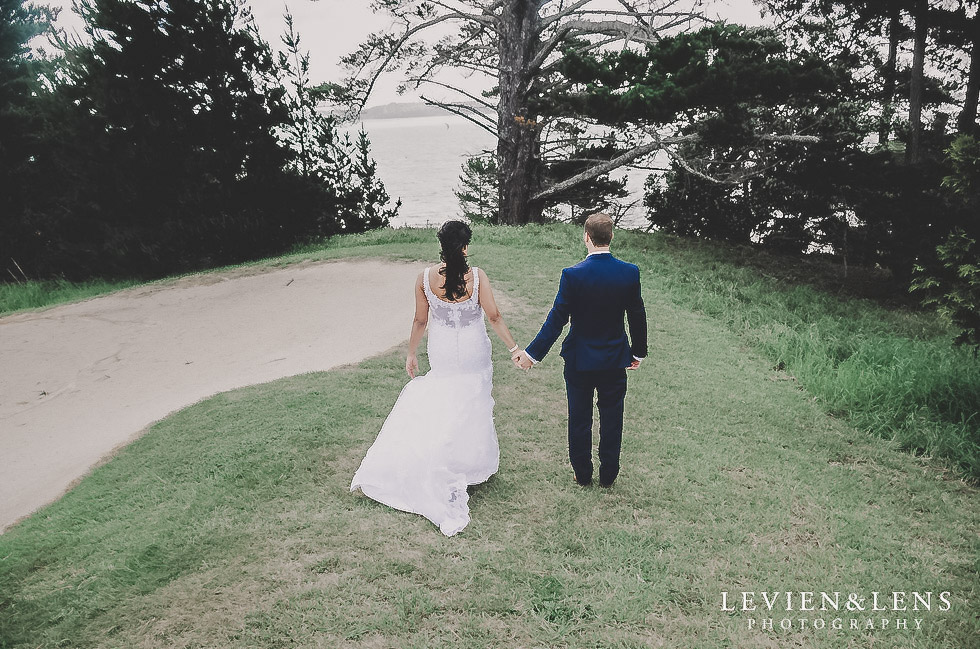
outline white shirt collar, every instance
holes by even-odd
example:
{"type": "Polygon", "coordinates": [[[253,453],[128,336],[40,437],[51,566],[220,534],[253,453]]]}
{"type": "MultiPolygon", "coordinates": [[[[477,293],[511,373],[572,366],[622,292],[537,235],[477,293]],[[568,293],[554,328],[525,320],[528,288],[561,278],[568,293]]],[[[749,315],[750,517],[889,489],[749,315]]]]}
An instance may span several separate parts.
{"type": "Polygon", "coordinates": [[[599,250],[591,252],[586,256],[589,256],[601,254],[611,254],[611,251],[607,250],[599,250]]]}

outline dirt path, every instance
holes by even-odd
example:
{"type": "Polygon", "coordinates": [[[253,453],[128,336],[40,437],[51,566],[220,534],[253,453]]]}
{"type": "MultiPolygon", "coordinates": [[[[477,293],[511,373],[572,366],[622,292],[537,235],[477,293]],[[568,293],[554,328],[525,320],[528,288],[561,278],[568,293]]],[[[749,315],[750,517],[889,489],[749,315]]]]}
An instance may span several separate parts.
{"type": "Polygon", "coordinates": [[[146,426],[185,406],[221,391],[355,362],[381,352],[408,338],[413,302],[412,284],[423,265],[370,261],[341,261],[301,264],[282,269],[251,269],[183,278],[171,284],[141,287],[78,303],[0,318],[0,531],[44,505],[54,501],[107,455],[139,436],[146,426]]]}

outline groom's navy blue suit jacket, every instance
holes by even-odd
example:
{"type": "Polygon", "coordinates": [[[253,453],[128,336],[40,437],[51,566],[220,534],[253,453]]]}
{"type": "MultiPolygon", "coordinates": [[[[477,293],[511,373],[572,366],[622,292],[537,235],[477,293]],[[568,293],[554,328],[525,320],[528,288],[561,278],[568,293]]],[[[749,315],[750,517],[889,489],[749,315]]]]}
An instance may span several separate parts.
{"type": "Polygon", "coordinates": [[[558,338],[567,322],[571,321],[571,327],[562,345],[561,354],[568,368],[577,371],[606,370],[624,368],[632,363],[633,357],[644,358],[647,354],[647,326],[644,306],[641,294],[638,266],[620,260],[607,253],[590,254],[585,260],[571,267],[563,269],[557,295],[553,306],[539,333],[525,350],[536,361],[542,360],[558,338]],[[629,322],[630,340],[626,334],[624,316],[629,322]]]}

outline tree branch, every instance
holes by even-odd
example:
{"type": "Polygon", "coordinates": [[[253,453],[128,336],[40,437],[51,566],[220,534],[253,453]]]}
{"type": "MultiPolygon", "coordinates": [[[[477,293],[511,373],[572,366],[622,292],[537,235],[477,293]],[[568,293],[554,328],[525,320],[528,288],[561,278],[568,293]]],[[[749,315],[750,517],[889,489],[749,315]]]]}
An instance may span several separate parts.
{"type": "Polygon", "coordinates": [[[416,82],[416,87],[423,82],[443,87],[463,95],[472,100],[489,109],[495,113],[497,108],[497,107],[480,98],[450,84],[426,78],[420,78],[409,79],[410,82],[416,82]]]}
{"type": "Polygon", "coordinates": [[[547,42],[543,44],[529,64],[529,70],[533,74],[539,71],[540,67],[561,41],[565,39],[570,31],[570,27],[564,26],[555,33],[547,42]]]}
{"type": "Polygon", "coordinates": [[[567,7],[558,11],[556,14],[541,19],[540,30],[547,29],[549,26],[558,21],[577,11],[582,7],[590,3],[593,0],[578,0],[567,7]]]}
{"type": "Polygon", "coordinates": [[[477,120],[471,114],[467,114],[461,111],[465,109],[481,117],[486,118],[487,117],[474,108],[463,105],[442,102],[423,96],[419,96],[423,101],[428,104],[434,105],[464,118],[485,130],[495,137],[499,138],[498,132],[486,123],[477,120]]]}
{"type": "Polygon", "coordinates": [[[608,161],[590,168],[566,180],[546,188],[534,195],[531,199],[536,201],[553,196],[585,181],[595,178],[625,165],[634,160],[657,150],[665,148],[669,145],[678,144],[696,139],[696,135],[685,135],[668,138],[657,138],[652,142],[638,146],[608,161]]]}
{"type": "MultiPolygon", "coordinates": [[[[450,15],[444,15],[430,20],[410,28],[405,32],[388,52],[384,59],[373,71],[370,75],[370,79],[366,83],[366,89],[363,94],[363,98],[359,99],[359,106],[356,112],[361,110],[372,92],[377,80],[395,58],[402,46],[416,33],[450,19],[450,15]]],[[[370,60],[366,60],[362,65],[360,69],[354,75],[353,79],[362,71],[368,67],[370,60]]]]}
{"type": "MultiPolygon", "coordinates": [[[[598,40],[592,43],[587,47],[578,48],[576,52],[583,53],[593,51],[615,42],[622,40],[623,36],[611,36],[606,38],[598,40]]],[[[560,59],[557,59],[551,63],[540,68],[538,72],[546,74],[554,71],[561,61],[560,59]]]]}
{"type": "Polygon", "coordinates": [[[824,139],[818,136],[795,134],[790,134],[786,135],[762,135],[758,138],[765,141],[780,142],[816,143],[820,142],[824,139]]]}
{"type": "Polygon", "coordinates": [[[494,21],[494,17],[486,15],[468,13],[462,9],[452,6],[447,3],[440,0],[426,0],[431,4],[442,8],[448,12],[451,17],[467,20],[471,20],[486,25],[491,25],[494,21]]]}
{"type": "MultiPolygon", "coordinates": [[[[406,25],[407,29],[387,52],[383,59],[369,74],[369,78],[365,83],[365,89],[362,97],[358,99],[359,106],[357,112],[361,110],[374,88],[381,75],[386,71],[401,49],[414,34],[449,20],[472,20],[484,25],[494,25],[495,17],[467,14],[453,10],[450,12],[430,19],[411,27],[406,25]]],[[[358,71],[354,74],[353,78],[369,67],[370,60],[363,63],[358,71]]],[[[381,60],[380,55],[375,61],[381,60]]]]}
{"type": "Polygon", "coordinates": [[[653,35],[637,38],[642,32],[654,31],[647,27],[642,27],[625,21],[617,20],[593,21],[581,19],[569,21],[566,26],[570,33],[578,35],[601,34],[634,40],[645,43],[653,43],[657,40],[653,35]]]}
{"type": "Polygon", "coordinates": [[[645,19],[639,13],[635,6],[631,5],[627,0],[619,0],[619,4],[626,8],[630,15],[636,16],[636,19],[646,26],[649,26],[645,19]]]}

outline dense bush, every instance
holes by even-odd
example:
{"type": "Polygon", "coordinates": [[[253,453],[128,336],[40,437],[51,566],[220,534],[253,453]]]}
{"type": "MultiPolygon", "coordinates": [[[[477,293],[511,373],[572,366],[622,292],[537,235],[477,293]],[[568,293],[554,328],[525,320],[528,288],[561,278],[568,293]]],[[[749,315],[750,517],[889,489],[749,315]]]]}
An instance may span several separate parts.
{"type": "MultiPolygon", "coordinates": [[[[798,255],[816,251],[832,254],[846,264],[878,265],[908,287],[917,266],[925,270],[917,286],[947,292],[931,293],[927,298],[962,323],[976,321],[975,299],[967,296],[976,257],[969,241],[975,241],[980,203],[964,196],[962,171],[976,173],[976,145],[966,145],[977,131],[977,97],[980,90],[980,21],[976,3],[873,2],[758,0],[782,25],[777,41],[785,46],[790,60],[816,56],[846,80],[799,98],[779,98],[784,86],[777,82],[775,93],[760,82],[756,96],[739,97],[714,115],[694,113],[686,130],[697,137],[685,145],[666,172],[649,177],[645,201],[652,226],[667,232],[709,239],[761,244],[780,252],[798,255]],[[787,138],[749,148],[733,146],[753,133],[778,131],[781,126],[796,134],[818,136],[813,140],[787,138]]],[[[714,45],[712,61],[736,62],[741,51],[714,45]]],[[[690,92],[696,82],[677,83],[676,76],[662,82],[665,92],[690,92]]],[[[804,83],[805,75],[795,75],[793,83],[804,83]]]]}
{"type": "Polygon", "coordinates": [[[39,116],[18,187],[23,200],[0,221],[0,261],[18,275],[34,278],[149,277],[241,261],[282,251],[299,241],[385,225],[393,210],[386,207],[388,197],[374,173],[366,137],[354,144],[338,135],[336,125],[310,108],[317,98],[306,91],[305,68],[291,24],[286,44],[294,58],[277,57],[260,37],[245,0],[82,0],[75,5],[85,21],[86,39],[56,38],[61,57],[53,61],[36,100],[39,116]],[[310,132],[317,146],[301,148],[291,135],[299,131],[310,132]]]}
{"type": "Polygon", "coordinates": [[[949,211],[963,215],[959,223],[936,249],[935,257],[925,256],[916,267],[917,274],[912,284],[912,289],[924,295],[924,303],[937,306],[939,312],[961,330],[955,342],[973,347],[975,358],[980,350],[980,229],[980,144],[976,137],[964,135],[957,138],[947,151],[950,174],[944,178],[943,185],[951,192],[946,196],[949,211]]]}

